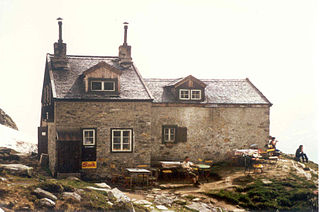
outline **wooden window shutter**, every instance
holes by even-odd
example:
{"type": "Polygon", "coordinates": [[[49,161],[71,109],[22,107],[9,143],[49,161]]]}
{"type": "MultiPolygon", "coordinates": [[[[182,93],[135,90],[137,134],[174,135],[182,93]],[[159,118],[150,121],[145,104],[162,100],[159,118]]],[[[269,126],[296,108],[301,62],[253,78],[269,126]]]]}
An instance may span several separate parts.
{"type": "Polygon", "coordinates": [[[187,142],[187,128],[185,127],[177,127],[176,142],[176,143],[181,142],[187,142]]]}

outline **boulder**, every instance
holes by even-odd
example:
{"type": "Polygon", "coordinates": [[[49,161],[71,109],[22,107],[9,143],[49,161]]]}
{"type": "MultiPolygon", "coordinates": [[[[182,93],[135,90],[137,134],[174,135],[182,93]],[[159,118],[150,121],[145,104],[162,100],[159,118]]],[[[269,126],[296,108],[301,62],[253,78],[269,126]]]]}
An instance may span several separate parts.
{"type": "Polygon", "coordinates": [[[57,200],[57,197],[53,194],[40,188],[36,188],[33,192],[40,198],[45,198],[55,201],[57,200]]]}
{"type": "Polygon", "coordinates": [[[114,202],[119,202],[126,203],[130,202],[130,198],[127,196],[122,192],[119,189],[115,188],[111,190],[108,190],[107,194],[108,194],[109,199],[116,201],[114,202]]]}
{"type": "Polygon", "coordinates": [[[50,208],[54,208],[55,206],[55,202],[50,199],[46,198],[41,198],[39,202],[40,206],[50,208]]]}
{"type": "Polygon", "coordinates": [[[80,202],[81,200],[81,196],[75,192],[63,192],[62,194],[62,198],[66,200],[69,199],[73,200],[71,201],[80,202]]]}
{"type": "Polygon", "coordinates": [[[152,205],[152,203],[146,200],[138,200],[133,202],[136,204],[141,205],[152,205]]]}
{"type": "Polygon", "coordinates": [[[182,205],[186,205],[187,203],[188,202],[184,199],[180,199],[178,198],[174,200],[174,203],[177,204],[182,205]]]}
{"type": "Polygon", "coordinates": [[[170,195],[160,194],[162,195],[157,195],[154,200],[154,203],[160,205],[165,205],[169,207],[171,207],[172,203],[175,201],[176,197],[177,196],[168,196],[170,195]]]}
{"type": "Polygon", "coordinates": [[[193,202],[189,205],[186,205],[185,207],[190,210],[192,211],[207,212],[216,212],[217,210],[215,208],[211,207],[205,203],[199,202],[193,202]]]}
{"type": "Polygon", "coordinates": [[[27,176],[31,177],[33,173],[33,168],[22,164],[0,164],[0,170],[4,170],[13,175],[26,176],[27,176]]]}
{"type": "Polygon", "coordinates": [[[90,186],[86,187],[86,189],[100,191],[109,192],[110,190],[111,189],[103,188],[98,188],[90,186]]]}
{"type": "Polygon", "coordinates": [[[272,181],[265,179],[263,179],[261,180],[263,184],[272,184],[272,181]]]}
{"type": "Polygon", "coordinates": [[[156,208],[160,210],[167,210],[169,209],[165,206],[161,205],[157,205],[156,208]]]}
{"type": "Polygon", "coordinates": [[[95,183],[95,185],[101,188],[111,189],[111,187],[105,183],[95,183]]]}

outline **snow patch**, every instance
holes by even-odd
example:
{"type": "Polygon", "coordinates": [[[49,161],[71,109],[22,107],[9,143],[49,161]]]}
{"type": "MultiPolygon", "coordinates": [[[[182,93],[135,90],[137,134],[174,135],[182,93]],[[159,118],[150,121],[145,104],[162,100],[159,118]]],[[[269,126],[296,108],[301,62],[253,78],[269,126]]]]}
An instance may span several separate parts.
{"type": "Polygon", "coordinates": [[[36,141],[29,136],[19,131],[0,124],[0,147],[5,147],[13,149],[18,152],[26,153],[37,152],[37,146],[36,141]]]}

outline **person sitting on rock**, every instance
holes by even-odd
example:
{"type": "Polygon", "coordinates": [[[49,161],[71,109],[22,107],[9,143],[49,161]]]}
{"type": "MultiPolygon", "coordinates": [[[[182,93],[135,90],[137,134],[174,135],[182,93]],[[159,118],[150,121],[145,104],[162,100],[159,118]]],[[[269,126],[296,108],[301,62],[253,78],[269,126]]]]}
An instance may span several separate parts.
{"type": "Polygon", "coordinates": [[[308,164],[308,159],[307,155],[303,152],[303,145],[300,145],[298,149],[296,151],[296,158],[294,158],[298,161],[300,161],[300,159],[301,157],[303,162],[307,162],[308,164]]]}
{"type": "Polygon", "coordinates": [[[197,166],[193,164],[193,163],[188,160],[190,160],[188,156],[187,155],[181,165],[183,169],[185,169],[186,172],[191,176],[192,176],[192,181],[193,179],[194,186],[199,186],[200,184],[198,180],[199,178],[198,173],[194,171],[192,167],[196,167],[197,166]]]}

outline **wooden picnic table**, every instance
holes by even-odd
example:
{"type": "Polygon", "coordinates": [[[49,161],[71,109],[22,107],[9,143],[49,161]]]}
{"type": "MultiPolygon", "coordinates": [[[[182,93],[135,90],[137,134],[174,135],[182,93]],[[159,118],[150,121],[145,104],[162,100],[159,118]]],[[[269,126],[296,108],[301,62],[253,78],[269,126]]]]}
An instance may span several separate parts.
{"type": "Polygon", "coordinates": [[[144,179],[145,179],[144,177],[146,176],[146,184],[148,188],[149,178],[150,174],[151,176],[151,171],[147,170],[148,169],[136,168],[128,168],[126,169],[130,176],[130,186],[131,190],[133,187],[133,183],[134,177],[137,177],[138,175],[142,175],[143,178],[142,185],[144,184],[144,179]]]}

